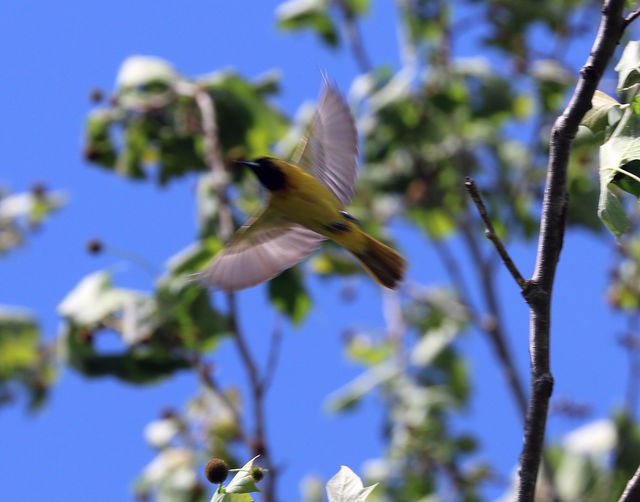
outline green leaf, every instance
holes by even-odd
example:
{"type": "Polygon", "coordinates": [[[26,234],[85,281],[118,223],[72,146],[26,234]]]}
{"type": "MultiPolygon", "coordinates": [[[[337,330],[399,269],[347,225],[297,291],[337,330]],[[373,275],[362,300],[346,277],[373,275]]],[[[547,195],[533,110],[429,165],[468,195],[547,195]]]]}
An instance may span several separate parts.
{"type": "Polygon", "coordinates": [[[596,90],[592,100],[592,107],[585,115],[581,123],[583,125],[589,128],[594,133],[606,130],[604,129],[610,125],[609,119],[610,115],[610,111],[612,108],[619,110],[621,105],[619,102],[599,90],[596,90]]]}
{"type": "Polygon", "coordinates": [[[299,325],[303,321],[311,306],[311,299],[307,292],[302,280],[302,275],[299,268],[295,267],[285,271],[275,278],[270,281],[268,287],[269,298],[272,304],[280,311],[287,315],[295,325],[299,325]]]}
{"type": "Polygon", "coordinates": [[[118,156],[115,167],[117,172],[123,176],[135,179],[145,178],[146,176],[143,165],[148,146],[148,138],[141,120],[133,120],[128,125],[124,131],[123,146],[118,156]]]}
{"type": "Polygon", "coordinates": [[[110,132],[111,126],[113,122],[113,116],[109,111],[103,110],[97,110],[88,115],[85,127],[85,137],[84,156],[86,160],[95,163],[100,166],[108,168],[114,168],[116,160],[116,149],[111,139],[110,132]]]}
{"type": "Polygon", "coordinates": [[[92,377],[114,376],[124,381],[137,384],[151,383],[168,376],[178,370],[190,368],[193,364],[187,359],[160,347],[137,346],[120,353],[100,354],[95,351],[92,342],[92,333],[71,324],[68,324],[63,335],[64,346],[66,350],[68,364],[85,376],[92,377]]]}
{"type": "Polygon", "coordinates": [[[56,375],[53,359],[50,352],[43,347],[36,321],[30,313],[23,309],[7,307],[0,307],[0,405],[10,402],[14,396],[14,390],[18,386],[25,390],[28,396],[28,411],[35,411],[41,406],[56,375]]]}
{"type": "Polygon", "coordinates": [[[212,349],[222,334],[228,332],[228,319],[212,307],[207,289],[184,277],[179,277],[163,281],[156,292],[157,326],[151,334],[151,339],[165,340],[172,345],[178,343],[182,347],[203,351],[212,349]]]}
{"type": "Polygon", "coordinates": [[[640,461],[640,430],[632,417],[627,412],[621,412],[616,414],[615,418],[616,440],[616,446],[614,451],[613,460],[615,467],[615,473],[619,486],[622,488],[635,472],[640,461]]]}
{"type": "Polygon", "coordinates": [[[166,377],[181,369],[191,368],[191,361],[160,347],[151,347],[139,346],[130,348],[124,352],[105,354],[100,354],[96,352],[92,342],[93,333],[87,331],[72,324],[68,324],[63,335],[64,346],[66,350],[67,361],[70,366],[84,375],[90,377],[114,376],[129,383],[141,384],[154,382],[166,377]]]}
{"type": "Polygon", "coordinates": [[[200,151],[199,145],[200,139],[196,136],[191,136],[177,135],[173,131],[161,135],[159,145],[159,161],[160,165],[159,178],[160,185],[164,185],[173,178],[179,177],[191,171],[204,171],[208,168],[200,151]]]}
{"type": "Polygon", "coordinates": [[[224,156],[235,158],[255,158],[269,153],[273,143],[281,138],[287,131],[288,122],[283,115],[265,101],[264,91],[260,83],[252,84],[234,73],[226,72],[220,72],[208,76],[198,81],[198,84],[205,86],[210,93],[215,105],[216,115],[219,126],[219,137],[224,156]]]}
{"type": "MultiPolygon", "coordinates": [[[[303,29],[310,29],[318,34],[325,43],[331,46],[337,46],[339,41],[338,36],[338,32],[328,12],[329,4],[326,0],[290,0],[279,5],[276,11],[276,17],[279,27],[284,30],[295,31],[303,29]]],[[[353,2],[357,8],[359,2],[353,2]]]]}
{"type": "Polygon", "coordinates": [[[612,182],[627,192],[639,197],[640,197],[640,160],[633,160],[624,164],[624,172],[619,172],[613,177],[612,182]]]}
{"type": "Polygon", "coordinates": [[[604,222],[614,235],[618,237],[630,230],[632,225],[617,197],[604,185],[601,190],[598,208],[598,217],[604,222]]]}
{"type": "Polygon", "coordinates": [[[350,469],[343,465],[335,476],[331,478],[326,485],[326,489],[329,502],[364,502],[375,488],[378,483],[365,488],[360,478],[350,469]]]}
{"type": "Polygon", "coordinates": [[[345,4],[346,4],[350,12],[357,15],[362,15],[368,12],[370,6],[371,0],[345,0],[345,4]]]}
{"type": "Polygon", "coordinates": [[[0,308],[0,380],[7,379],[18,370],[31,367],[38,359],[38,329],[35,320],[27,312],[15,309],[0,308]]]}
{"type": "Polygon", "coordinates": [[[619,92],[635,84],[640,82],[640,41],[630,41],[626,46],[618,63],[615,68],[618,73],[618,84],[617,88],[619,92]]]}
{"type": "Polygon", "coordinates": [[[623,189],[637,196],[640,192],[640,179],[638,169],[640,157],[640,115],[636,114],[632,108],[627,108],[609,139],[600,148],[600,185],[601,189],[598,213],[601,218],[617,236],[627,231],[630,225],[621,204],[608,188],[609,183],[614,183],[623,189]]]}

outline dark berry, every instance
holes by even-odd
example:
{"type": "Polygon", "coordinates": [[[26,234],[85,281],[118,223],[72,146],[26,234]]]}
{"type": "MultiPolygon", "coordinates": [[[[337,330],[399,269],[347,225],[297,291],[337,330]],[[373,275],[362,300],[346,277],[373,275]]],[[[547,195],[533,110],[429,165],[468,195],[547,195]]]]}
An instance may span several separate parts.
{"type": "Polygon", "coordinates": [[[223,460],[218,458],[214,458],[207,463],[205,467],[205,476],[211,483],[216,484],[222,483],[227,477],[229,470],[228,464],[223,460]]]}
{"type": "Polygon", "coordinates": [[[99,254],[103,249],[103,242],[98,239],[90,239],[86,244],[86,248],[89,253],[92,254],[99,254]]]}

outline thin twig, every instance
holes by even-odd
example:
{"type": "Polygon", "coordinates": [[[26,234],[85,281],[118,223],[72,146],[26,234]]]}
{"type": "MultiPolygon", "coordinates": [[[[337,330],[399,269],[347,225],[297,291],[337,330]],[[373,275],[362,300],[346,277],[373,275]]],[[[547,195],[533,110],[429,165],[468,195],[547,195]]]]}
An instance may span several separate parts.
{"type": "Polygon", "coordinates": [[[640,465],[635,473],[626,485],[625,489],[618,502],[635,502],[640,500],[640,465]]]}
{"type": "Polygon", "coordinates": [[[627,15],[624,19],[623,28],[622,26],[621,34],[628,25],[640,16],[640,8],[638,8],[627,15]]]}
{"type": "Polygon", "coordinates": [[[477,208],[485,227],[485,236],[493,243],[503,262],[521,289],[526,288],[527,282],[520,273],[507,251],[504,245],[496,233],[493,226],[475,183],[471,177],[466,177],[464,184],[466,189],[477,208]]]}
{"type": "Polygon", "coordinates": [[[362,74],[372,72],[373,66],[365,48],[360,31],[353,12],[344,0],[339,0],[337,2],[344,17],[345,27],[346,34],[354,57],[362,74]]]}
{"type": "Polygon", "coordinates": [[[552,127],[546,183],[544,194],[540,233],[535,270],[533,276],[523,291],[523,295],[530,307],[530,332],[531,388],[525,424],[524,441],[519,465],[517,495],[517,502],[534,502],[537,477],[543,449],[549,402],[553,387],[553,379],[550,368],[550,329],[551,297],[556,268],[564,239],[567,207],[567,170],[571,143],[576,134],[581,119],[590,108],[593,95],[606,67],[612,56],[625,24],[622,15],[624,0],[606,0],[602,10],[602,18],[598,33],[587,62],[580,72],[581,76],[569,104],[552,127]]]}

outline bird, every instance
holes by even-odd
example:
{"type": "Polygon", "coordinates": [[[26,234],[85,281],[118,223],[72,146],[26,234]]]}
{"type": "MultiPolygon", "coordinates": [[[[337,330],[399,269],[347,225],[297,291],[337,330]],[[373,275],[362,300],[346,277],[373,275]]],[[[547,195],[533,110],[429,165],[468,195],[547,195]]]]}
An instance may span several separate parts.
{"type": "Polygon", "coordinates": [[[348,106],[336,86],[325,79],[317,108],[311,121],[290,162],[267,156],[251,160],[238,160],[237,164],[251,170],[268,192],[267,205],[238,229],[228,246],[219,252],[197,277],[204,285],[228,292],[244,289],[267,281],[300,262],[320,246],[323,240],[330,239],[350,252],[381,286],[396,289],[405,275],[406,261],[399,253],[361,230],[356,219],[346,209],[355,191],[358,150],[358,138],[354,119],[348,106]]]}

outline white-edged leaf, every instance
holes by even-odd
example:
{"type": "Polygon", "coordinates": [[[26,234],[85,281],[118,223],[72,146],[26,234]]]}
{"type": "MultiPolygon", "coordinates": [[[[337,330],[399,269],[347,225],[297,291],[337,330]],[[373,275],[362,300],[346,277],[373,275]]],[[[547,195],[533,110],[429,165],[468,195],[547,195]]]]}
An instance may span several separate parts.
{"type": "Polygon", "coordinates": [[[295,19],[315,13],[321,12],[326,8],[327,2],[324,0],[289,0],[279,5],[276,9],[275,14],[276,17],[279,22],[283,22],[291,19],[295,19]]]}
{"type": "Polygon", "coordinates": [[[553,59],[542,59],[534,62],[531,72],[532,76],[538,81],[558,83],[559,84],[570,84],[574,79],[573,75],[557,61],[553,59]]]}
{"type": "Polygon", "coordinates": [[[121,65],[116,78],[116,88],[123,89],[141,86],[154,82],[163,82],[168,84],[176,81],[179,77],[177,73],[169,62],[161,58],[150,56],[135,55],[127,58],[121,65]]]}
{"type": "Polygon", "coordinates": [[[600,197],[598,209],[598,215],[609,227],[615,235],[619,236],[630,228],[630,224],[622,206],[613,193],[609,190],[608,186],[614,179],[619,174],[635,178],[633,174],[628,173],[624,168],[626,164],[632,161],[640,160],[640,116],[630,106],[625,111],[618,124],[608,140],[600,148],[600,197]]]}
{"type": "Polygon", "coordinates": [[[175,418],[166,418],[164,419],[155,420],[149,423],[144,429],[144,436],[148,443],[154,447],[160,449],[167,447],[171,441],[180,431],[180,424],[175,418]]]}
{"type": "Polygon", "coordinates": [[[122,288],[114,288],[111,283],[111,273],[104,271],[98,271],[84,277],[76,286],[62,301],[57,308],[59,314],[80,326],[92,327],[112,316],[119,317],[118,323],[111,325],[121,332],[124,341],[128,344],[134,344],[149,336],[155,326],[153,315],[155,308],[154,300],[140,292],[122,288]]]}
{"type": "Polygon", "coordinates": [[[601,180],[601,189],[598,210],[598,216],[607,226],[617,238],[631,229],[631,223],[622,205],[618,199],[607,187],[603,185],[601,180]]]}
{"type": "Polygon", "coordinates": [[[329,502],[364,502],[369,495],[377,485],[377,483],[365,488],[360,478],[349,468],[342,465],[337,474],[332,477],[326,485],[326,489],[329,502]]]}
{"type": "Polygon", "coordinates": [[[348,408],[368,393],[377,386],[386,382],[400,374],[400,371],[396,363],[391,361],[385,361],[372,367],[345,385],[328,396],[325,407],[330,411],[334,413],[348,408]]]}
{"type": "Polygon", "coordinates": [[[602,458],[612,451],[616,445],[617,441],[616,425],[610,419],[599,419],[578,428],[568,433],[563,440],[563,446],[571,453],[597,458],[602,458]]]}
{"type": "Polygon", "coordinates": [[[640,41],[629,41],[624,50],[620,59],[615,68],[615,71],[619,73],[618,80],[618,92],[640,81],[640,41]]]}
{"type": "Polygon", "coordinates": [[[619,110],[621,105],[617,100],[598,90],[596,90],[592,99],[592,107],[585,115],[581,123],[595,133],[605,129],[609,125],[614,123],[615,119],[621,117],[617,114],[609,113],[615,110],[619,110]]]}
{"type": "Polygon", "coordinates": [[[414,348],[411,354],[411,362],[418,366],[425,366],[431,363],[437,355],[441,353],[451,342],[455,337],[459,331],[457,323],[453,322],[445,322],[439,328],[430,330],[423,335],[414,348]]]}

